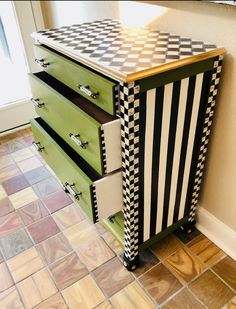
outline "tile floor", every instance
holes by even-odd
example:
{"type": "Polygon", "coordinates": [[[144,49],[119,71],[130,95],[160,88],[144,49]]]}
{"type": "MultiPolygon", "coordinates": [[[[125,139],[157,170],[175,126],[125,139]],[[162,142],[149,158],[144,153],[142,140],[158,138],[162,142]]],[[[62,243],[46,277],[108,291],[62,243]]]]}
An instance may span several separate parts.
{"type": "Polygon", "coordinates": [[[100,224],[92,225],[84,214],[64,192],[55,176],[31,145],[32,137],[30,129],[25,129],[0,138],[0,308],[41,308],[74,308],[78,309],[95,308],[99,309],[120,308],[128,309],[169,308],[220,308],[229,309],[236,308],[236,263],[214,244],[197,230],[187,237],[178,230],[140,254],[142,265],[132,274],[123,267],[120,258],[122,248],[109,231],[100,224]]]}

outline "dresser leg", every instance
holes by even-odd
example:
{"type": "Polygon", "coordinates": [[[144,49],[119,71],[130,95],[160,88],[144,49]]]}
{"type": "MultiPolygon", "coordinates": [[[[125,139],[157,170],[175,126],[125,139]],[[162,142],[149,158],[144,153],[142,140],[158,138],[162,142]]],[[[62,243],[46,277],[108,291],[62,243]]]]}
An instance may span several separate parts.
{"type": "Polygon", "coordinates": [[[194,230],[194,229],[196,222],[194,219],[193,221],[185,223],[184,225],[180,227],[180,228],[184,234],[191,234],[194,230]]]}
{"type": "Polygon", "coordinates": [[[132,259],[132,261],[125,257],[125,255],[123,255],[123,263],[127,270],[132,271],[134,271],[139,265],[139,256],[137,255],[133,261],[132,259]]]}

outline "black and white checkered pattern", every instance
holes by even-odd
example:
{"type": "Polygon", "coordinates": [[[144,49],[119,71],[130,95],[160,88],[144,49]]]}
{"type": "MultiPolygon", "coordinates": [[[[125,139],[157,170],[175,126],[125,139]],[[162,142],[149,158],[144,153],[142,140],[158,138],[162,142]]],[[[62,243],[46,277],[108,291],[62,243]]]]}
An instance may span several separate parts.
{"type": "Polygon", "coordinates": [[[114,96],[115,112],[118,117],[120,114],[120,100],[119,96],[120,90],[119,91],[120,87],[120,86],[121,85],[117,84],[114,89],[114,96]]]}
{"type": "Polygon", "coordinates": [[[122,25],[119,21],[113,20],[104,20],[57,28],[40,31],[34,34],[34,38],[40,42],[54,46],[75,56],[79,56],[87,59],[91,62],[110,68],[114,72],[120,72],[126,74],[132,73],[147,69],[195,55],[216,49],[216,45],[206,43],[177,35],[150,29],[146,27],[140,28],[133,28],[122,25]]]}
{"type": "Polygon", "coordinates": [[[96,188],[93,184],[91,187],[92,198],[94,210],[94,223],[95,223],[99,221],[98,210],[97,200],[96,193],[96,188]]]}
{"type": "Polygon", "coordinates": [[[104,172],[106,175],[107,171],[107,167],[106,156],[105,144],[105,140],[104,131],[102,127],[101,128],[101,145],[102,159],[104,172]]]}
{"type": "Polygon", "coordinates": [[[138,224],[139,206],[139,195],[138,191],[139,187],[139,106],[140,102],[139,97],[139,86],[138,82],[133,82],[131,83],[125,83],[120,85],[120,101],[121,123],[121,135],[122,157],[123,181],[124,211],[124,239],[125,251],[124,256],[130,261],[134,260],[138,253],[138,236],[139,228],[138,224]]]}
{"type": "Polygon", "coordinates": [[[191,200],[191,204],[190,209],[188,221],[190,222],[194,222],[195,215],[199,196],[200,188],[201,183],[203,175],[203,171],[206,157],[207,148],[209,140],[210,131],[212,123],[213,113],[214,115],[215,102],[218,90],[218,87],[220,79],[220,72],[221,74],[223,56],[221,55],[215,59],[210,88],[207,107],[202,136],[199,154],[198,158],[196,174],[195,175],[194,186],[191,200]]]}

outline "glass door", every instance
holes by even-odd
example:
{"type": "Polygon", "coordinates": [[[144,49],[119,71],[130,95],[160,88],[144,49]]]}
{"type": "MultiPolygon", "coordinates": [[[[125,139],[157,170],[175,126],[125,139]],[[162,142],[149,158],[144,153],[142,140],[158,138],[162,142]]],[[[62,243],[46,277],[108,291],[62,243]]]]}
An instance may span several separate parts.
{"type": "Polygon", "coordinates": [[[0,105],[10,104],[30,97],[30,89],[28,79],[27,77],[28,67],[24,49],[14,10],[13,3],[10,1],[2,1],[0,4],[0,73],[1,86],[0,97],[0,105]]]}
{"type": "Polygon", "coordinates": [[[30,71],[35,71],[39,69],[34,62],[33,47],[33,41],[29,34],[42,28],[43,28],[43,20],[40,6],[40,2],[34,1],[0,1],[0,133],[2,133],[29,123],[30,119],[34,117],[35,115],[34,109],[30,101],[31,94],[27,74],[30,71]]]}

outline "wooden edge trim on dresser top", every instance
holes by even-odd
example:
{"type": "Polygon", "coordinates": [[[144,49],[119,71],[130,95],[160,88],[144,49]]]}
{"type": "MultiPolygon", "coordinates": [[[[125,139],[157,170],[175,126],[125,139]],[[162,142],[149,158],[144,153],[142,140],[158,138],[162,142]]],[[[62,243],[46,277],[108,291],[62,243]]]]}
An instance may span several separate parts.
{"type": "Polygon", "coordinates": [[[173,62],[164,64],[137,72],[132,73],[128,74],[124,74],[118,71],[112,69],[104,64],[100,64],[92,60],[87,58],[80,54],[80,56],[76,56],[71,52],[60,46],[55,45],[50,42],[46,39],[42,40],[41,36],[39,41],[38,39],[38,34],[34,32],[31,36],[35,39],[36,44],[43,44],[54,49],[55,50],[62,53],[76,61],[88,66],[93,69],[98,71],[103,74],[113,79],[117,80],[121,82],[131,82],[149,77],[164,72],[187,65],[193,63],[204,60],[209,59],[222,54],[226,53],[226,49],[222,47],[218,48],[214,50],[202,53],[189,57],[183,59],[179,59],[173,62]]]}

